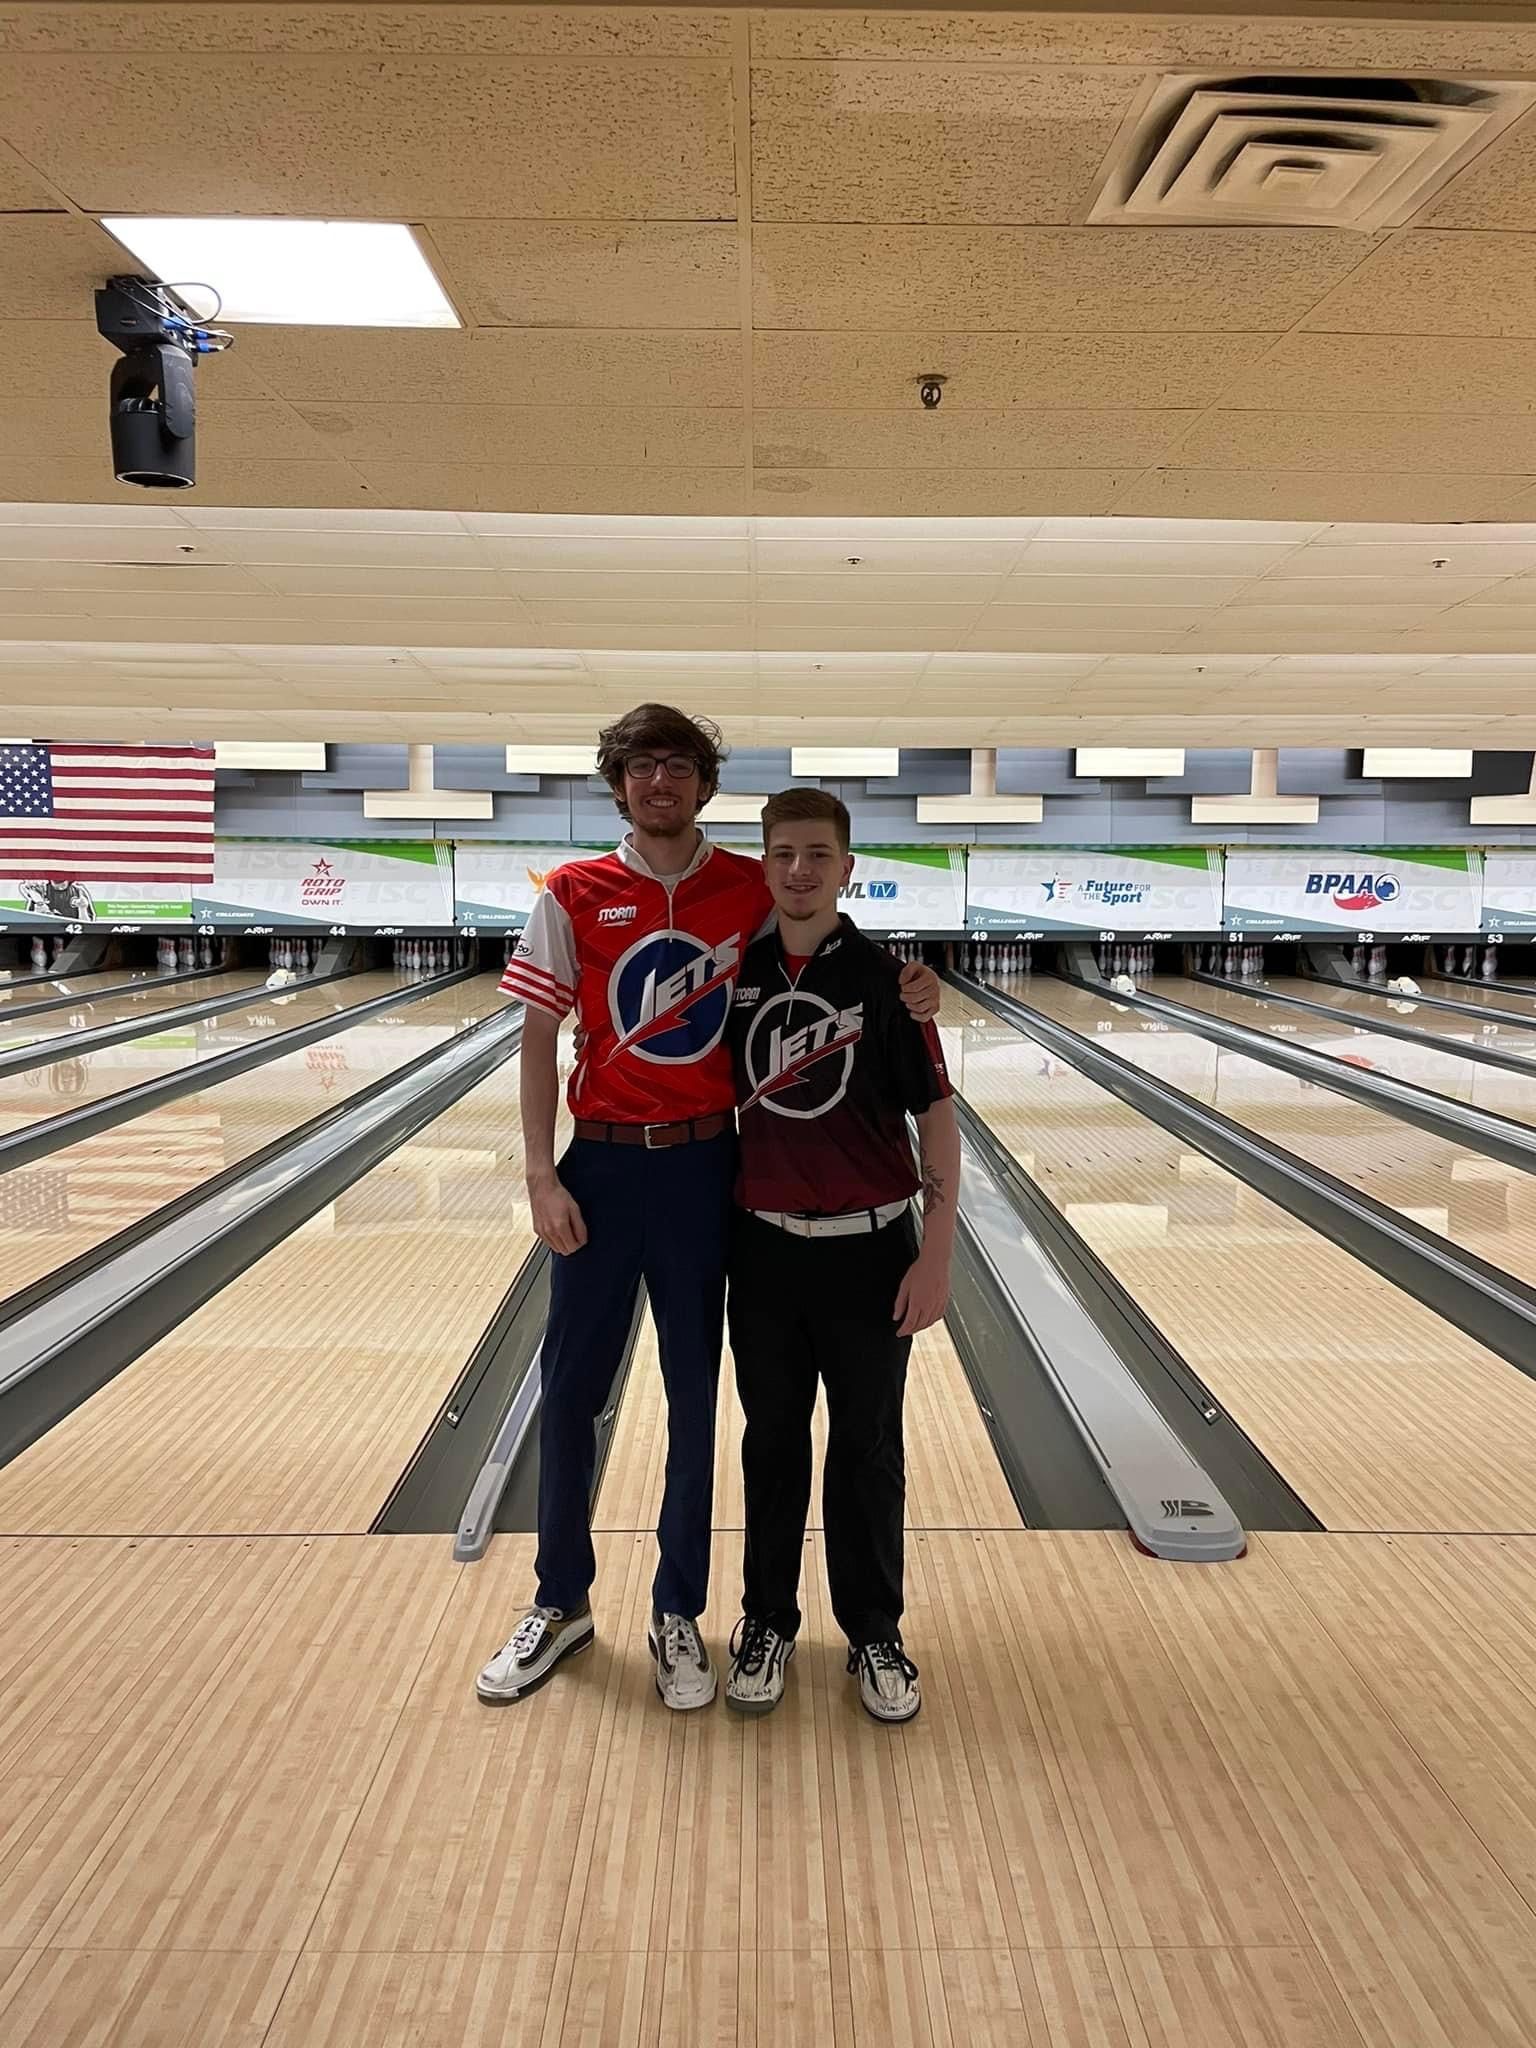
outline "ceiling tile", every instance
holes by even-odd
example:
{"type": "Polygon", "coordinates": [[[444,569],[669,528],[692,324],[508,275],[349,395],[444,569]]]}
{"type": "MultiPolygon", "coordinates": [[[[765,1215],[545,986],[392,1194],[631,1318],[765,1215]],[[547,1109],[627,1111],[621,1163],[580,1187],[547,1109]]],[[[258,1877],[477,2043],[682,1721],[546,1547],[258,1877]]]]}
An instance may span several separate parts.
{"type": "Polygon", "coordinates": [[[730,68],[725,63],[463,59],[416,54],[401,58],[203,56],[179,65],[140,55],[80,54],[65,58],[16,55],[0,70],[0,134],[84,211],[97,214],[178,213],[187,203],[189,161],[195,159],[199,210],[209,214],[303,214],[409,220],[494,218],[511,211],[524,218],[721,220],[733,217],[735,200],[730,68]]]}
{"type": "Polygon", "coordinates": [[[498,572],[506,588],[524,601],[555,609],[574,602],[620,603],[635,600],[653,603],[676,600],[749,602],[752,595],[752,579],[748,570],[698,570],[661,574],[638,569],[613,573],[526,570],[498,572]]]}
{"type": "Polygon", "coordinates": [[[1014,645],[1014,635],[1059,628],[1081,631],[1084,646],[1092,644],[1095,627],[1101,626],[1116,632],[1140,628],[1165,640],[1201,623],[1206,614],[1198,607],[1123,605],[1096,603],[1088,605],[1026,605],[998,602],[986,607],[969,642],[971,646],[1014,645]]]}
{"type": "Polygon", "coordinates": [[[842,605],[951,604],[974,608],[989,601],[1006,587],[1001,576],[928,574],[921,577],[883,572],[859,556],[857,567],[849,566],[844,557],[841,574],[777,574],[760,569],[756,582],[757,595],[765,604],[842,605]]]}
{"type": "Polygon", "coordinates": [[[638,576],[658,572],[663,575],[747,570],[750,566],[750,543],[746,538],[636,534],[613,540],[589,533],[529,533],[502,536],[491,530],[480,541],[485,558],[501,569],[551,576],[557,573],[638,576]]]}
{"type": "MultiPolygon", "coordinates": [[[[1145,576],[1160,581],[1166,576],[1256,576],[1283,562],[1299,543],[1182,541],[1174,539],[1151,541],[1120,540],[1111,534],[1103,540],[1039,538],[1025,546],[1014,572],[1015,579],[1082,575],[1119,578],[1145,576]]],[[[1098,522],[1116,529],[1131,522],[1098,522]]],[[[1233,532],[1243,532],[1243,525],[1234,523],[1233,532]]]]}
{"type": "Polygon", "coordinates": [[[546,464],[594,466],[722,467],[743,459],[742,415],[724,410],[576,408],[403,402],[392,404],[308,404],[295,411],[326,451],[352,460],[394,462],[418,457],[434,463],[484,464],[495,459],[518,467],[546,464]]]}
{"type": "Polygon", "coordinates": [[[915,404],[918,377],[929,369],[946,375],[942,412],[990,411],[1017,406],[1036,412],[1056,408],[1102,410],[1203,408],[1225,393],[1278,337],[1267,335],[864,333],[809,333],[765,329],[753,337],[754,404],[762,408],[845,411],[901,409],[915,404]]]}
{"type": "MultiPolygon", "coordinates": [[[[264,507],[367,504],[367,492],[357,473],[344,463],[329,461],[290,461],[204,456],[199,461],[198,497],[204,503],[258,504],[264,507]]],[[[98,457],[62,456],[47,465],[46,483],[50,491],[63,489],[79,502],[101,501],[105,510],[123,500],[127,488],[116,483],[109,463],[104,416],[101,425],[101,449],[98,457]]],[[[37,460],[9,459],[0,448],[0,498],[20,502],[43,481],[37,460]]]]}
{"type": "Polygon", "coordinates": [[[1466,233],[1422,229],[1387,239],[1336,291],[1316,305],[1300,324],[1310,331],[1437,336],[1536,336],[1536,233],[1466,233]]]}
{"type": "Polygon", "coordinates": [[[1325,536],[1294,552],[1270,572],[1269,582],[1293,576],[1304,578],[1379,576],[1398,578],[1430,573],[1452,577],[1463,584],[1486,583],[1536,567],[1536,535],[1524,542],[1484,542],[1480,539],[1426,537],[1423,541],[1355,541],[1346,537],[1362,529],[1346,527],[1331,529],[1325,536]]]}
{"type": "Polygon", "coordinates": [[[1536,68],[1536,35],[1526,23],[1436,18],[1408,19],[1406,5],[1401,19],[1309,19],[1291,15],[1163,13],[1145,16],[1123,6],[1112,12],[988,11],[982,8],[887,11],[765,8],[753,18],[753,52],[761,59],[931,62],[1018,65],[1116,64],[1135,68],[1192,66],[1401,72],[1442,67],[1495,70],[1500,76],[1536,68]]]}
{"type": "Polygon", "coordinates": [[[441,255],[445,276],[476,323],[492,326],[607,329],[664,326],[677,329],[738,328],[740,323],[740,238],[731,222],[571,222],[438,220],[431,224],[431,244],[441,255]]]}
{"type": "Polygon", "coordinates": [[[1114,513],[1171,517],[1317,519],[1340,521],[1422,517],[1431,521],[1476,521],[1507,509],[1521,479],[1505,476],[1446,476],[1424,473],[1364,475],[1357,472],[1307,473],[1282,470],[1225,471],[1209,469],[1173,468],[1147,471],[1114,499],[1114,513]]]}
{"type": "Polygon", "coordinates": [[[1464,168],[1429,212],[1429,224],[1442,229],[1526,229],[1536,217],[1536,128],[1529,115],[1464,168]]]}
{"type": "Polygon", "coordinates": [[[0,214],[43,212],[57,213],[64,210],[60,197],[30,169],[24,161],[0,143],[0,214]]]}
{"type": "MultiPolygon", "coordinates": [[[[283,398],[299,404],[413,404],[516,407],[564,405],[738,407],[743,399],[740,337],[718,332],[658,333],[486,328],[465,331],[355,330],[341,346],[333,329],[247,327],[213,373],[222,393],[230,368],[243,371],[283,398]]],[[[105,343],[84,327],[94,347],[93,362],[109,361],[105,343]]]]}
{"type": "Polygon", "coordinates": [[[1448,475],[1536,474],[1536,416],[1495,418],[1319,411],[1305,413],[1214,411],[1199,422],[1180,445],[1180,465],[1194,469],[1354,470],[1360,472],[1435,470],[1448,475]]]}
{"type": "Polygon", "coordinates": [[[487,55],[685,57],[725,56],[731,49],[731,20],[727,12],[688,7],[497,7],[440,5],[434,0],[414,0],[364,7],[293,5],[192,8],[181,16],[127,4],[93,6],[86,17],[70,4],[12,8],[0,20],[0,49],[57,54],[77,50],[158,50],[177,57],[193,49],[244,52],[290,51],[322,57],[347,52],[457,52],[487,55]]]}
{"type": "Polygon", "coordinates": [[[387,503],[458,510],[570,513],[585,509],[607,513],[723,513],[739,509],[746,492],[742,468],[576,468],[554,463],[540,467],[402,460],[387,461],[360,458],[357,468],[367,487],[387,503]]]}
{"type": "Polygon", "coordinates": [[[961,511],[1029,515],[1045,507],[1085,514],[1105,513],[1133,481],[1135,470],[897,470],[817,469],[757,470],[754,476],[754,510],[767,514],[793,512],[800,516],[842,517],[875,512],[890,516],[934,517],[961,511]]]}
{"type": "Polygon", "coordinates": [[[762,327],[846,330],[919,326],[968,328],[984,332],[1054,331],[1253,331],[1288,327],[1361,260],[1361,237],[1321,230],[974,227],[762,224],[753,237],[755,324],[762,327]]]}
{"type": "Polygon", "coordinates": [[[755,411],[753,422],[755,467],[764,470],[900,468],[904,470],[983,470],[1135,467],[1156,460],[1197,416],[1193,413],[1144,411],[1102,413],[1089,411],[926,412],[915,402],[902,412],[755,411]]]}
{"type": "MultiPolygon", "coordinates": [[[[755,561],[760,574],[791,575],[833,571],[846,564],[849,554],[858,554],[863,570],[905,577],[933,575],[952,577],[972,572],[992,576],[1006,573],[1019,557],[1024,540],[947,539],[929,536],[906,538],[860,533],[858,521],[824,538],[765,535],[754,542],[755,561]]],[[[771,528],[775,522],[765,521],[759,524],[771,528]]]]}
{"type": "Polygon", "coordinates": [[[1031,572],[1027,562],[999,590],[996,603],[1013,608],[1024,606],[1138,606],[1156,609],[1168,606],[1206,609],[1225,604],[1255,585],[1253,577],[1204,575],[1124,576],[1115,574],[1113,563],[1105,565],[1102,573],[1056,574],[1041,573],[1038,567],[1031,572]]]}
{"type": "Polygon", "coordinates": [[[753,204],[760,221],[1069,222],[1083,218],[1092,199],[1096,171],[1140,85],[1139,76],[1116,70],[993,71],[972,66],[801,62],[791,65],[757,64],[752,71],[753,204]]]}
{"type": "Polygon", "coordinates": [[[1451,607],[1485,586],[1476,579],[1458,579],[1428,570],[1417,576],[1330,575],[1310,577],[1299,574],[1275,575],[1249,584],[1239,602],[1242,606],[1362,606],[1412,607],[1420,610],[1451,607]]]}
{"type": "MultiPolygon", "coordinates": [[[[93,320],[94,290],[125,261],[123,249],[93,221],[47,214],[0,215],[0,271],[6,279],[6,315],[9,322],[93,320]]],[[[102,343],[102,360],[109,368],[111,356],[102,343]]]]}
{"type": "Polygon", "coordinates": [[[1526,414],[1536,410],[1536,385],[1531,376],[1530,346],[1523,340],[1463,337],[1450,349],[1438,338],[1297,332],[1284,338],[1269,356],[1240,372],[1218,398],[1223,406],[1282,412],[1310,412],[1325,394],[1329,412],[1526,414]]]}

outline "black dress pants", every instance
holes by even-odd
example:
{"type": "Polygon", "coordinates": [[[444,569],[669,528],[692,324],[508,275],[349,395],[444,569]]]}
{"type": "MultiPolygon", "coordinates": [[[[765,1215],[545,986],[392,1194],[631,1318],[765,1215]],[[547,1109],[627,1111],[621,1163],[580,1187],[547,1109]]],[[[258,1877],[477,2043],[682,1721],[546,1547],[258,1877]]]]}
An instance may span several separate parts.
{"type": "Polygon", "coordinates": [[[801,1621],[798,1594],[812,1474],[812,1421],[819,1379],[827,1388],[828,1434],[823,1490],[824,1541],[834,1616],[852,1645],[899,1639],[903,1600],[905,1476],[902,1413],[910,1339],[898,1337],[892,1313],[900,1283],[916,1252],[914,1227],[906,1215],[869,1234],[804,1239],[738,1210],[734,1220],[729,1272],[728,1323],[745,1423],[742,1449],[746,1507],[743,1611],[793,1638],[801,1621]]]}

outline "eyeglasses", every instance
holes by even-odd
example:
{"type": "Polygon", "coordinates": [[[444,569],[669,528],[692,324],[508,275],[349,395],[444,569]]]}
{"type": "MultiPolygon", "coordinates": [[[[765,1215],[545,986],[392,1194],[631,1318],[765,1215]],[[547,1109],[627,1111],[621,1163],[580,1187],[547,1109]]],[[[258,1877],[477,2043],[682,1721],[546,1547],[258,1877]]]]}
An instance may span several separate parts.
{"type": "Polygon", "coordinates": [[[624,770],[629,777],[644,782],[652,780],[660,769],[672,781],[684,781],[696,772],[698,764],[692,756],[680,754],[658,757],[648,754],[636,754],[624,758],[624,770]]]}

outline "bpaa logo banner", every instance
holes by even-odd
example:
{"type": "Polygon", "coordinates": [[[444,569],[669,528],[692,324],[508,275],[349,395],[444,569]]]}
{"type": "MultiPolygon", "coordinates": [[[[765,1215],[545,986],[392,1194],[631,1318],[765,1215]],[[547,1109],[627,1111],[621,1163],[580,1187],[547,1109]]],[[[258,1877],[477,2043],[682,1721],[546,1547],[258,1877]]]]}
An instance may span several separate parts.
{"type": "Polygon", "coordinates": [[[1371,933],[1478,930],[1482,908],[1482,865],[1478,853],[1444,848],[1255,849],[1229,848],[1226,857],[1226,923],[1234,930],[1371,933]]]}

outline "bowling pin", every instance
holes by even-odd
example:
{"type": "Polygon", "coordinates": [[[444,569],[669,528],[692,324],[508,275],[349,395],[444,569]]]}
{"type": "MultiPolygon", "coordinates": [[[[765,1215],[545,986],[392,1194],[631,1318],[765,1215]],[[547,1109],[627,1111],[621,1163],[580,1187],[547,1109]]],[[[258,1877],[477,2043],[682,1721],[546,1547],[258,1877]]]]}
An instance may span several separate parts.
{"type": "Polygon", "coordinates": [[[1486,945],[1483,951],[1481,967],[1481,978],[1486,981],[1494,979],[1496,974],[1497,953],[1495,948],[1491,945],[1486,945]]]}

